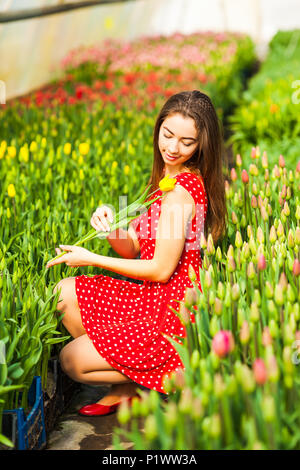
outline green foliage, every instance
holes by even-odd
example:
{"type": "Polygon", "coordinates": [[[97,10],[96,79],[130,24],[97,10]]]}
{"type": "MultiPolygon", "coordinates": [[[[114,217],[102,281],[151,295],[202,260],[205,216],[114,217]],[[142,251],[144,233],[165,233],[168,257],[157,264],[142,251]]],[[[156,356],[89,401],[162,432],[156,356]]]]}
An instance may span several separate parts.
{"type": "Polygon", "coordinates": [[[218,245],[218,258],[216,258],[211,234],[203,245],[203,268],[199,271],[202,289],[193,281],[196,298],[193,302],[182,301],[178,315],[182,320],[181,309],[187,309],[195,315],[195,322],[184,320],[186,336],[179,341],[169,338],[181,358],[184,369],[163,378],[163,388],[168,395],[168,403],[162,401],[157,392],[151,391],[159,403],[151,408],[154,398],[140,392],[141,401],[133,406],[122,422],[123,427],[117,429],[114,441],[115,448],[121,449],[120,438],[124,435],[132,441],[135,449],[190,450],[200,449],[209,450],[300,449],[300,412],[295,405],[300,398],[299,341],[300,335],[300,265],[299,260],[300,238],[300,202],[299,195],[300,171],[288,171],[284,165],[272,167],[257,154],[248,169],[249,181],[243,184],[241,166],[237,166],[232,183],[226,183],[226,198],[230,218],[226,235],[218,245]],[[229,332],[232,338],[231,344],[227,339],[229,332]],[[257,197],[256,205],[252,197],[257,197]]]}
{"type": "Polygon", "coordinates": [[[239,104],[233,115],[229,119],[233,134],[228,142],[233,144],[234,153],[242,153],[249,163],[252,146],[259,146],[262,152],[267,149],[271,165],[276,162],[280,154],[283,154],[291,167],[295,166],[299,158],[300,142],[299,138],[300,126],[298,117],[299,113],[299,85],[300,63],[299,59],[300,51],[300,30],[285,32],[278,32],[270,42],[269,53],[260,70],[249,82],[249,88],[243,93],[239,104]]]}

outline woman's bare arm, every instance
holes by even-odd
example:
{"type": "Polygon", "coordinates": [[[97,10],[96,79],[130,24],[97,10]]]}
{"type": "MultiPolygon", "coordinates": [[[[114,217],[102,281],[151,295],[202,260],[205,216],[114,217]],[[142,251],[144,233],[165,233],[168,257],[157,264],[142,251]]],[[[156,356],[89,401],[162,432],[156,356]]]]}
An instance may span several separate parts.
{"type": "Polygon", "coordinates": [[[167,193],[162,202],[161,209],[161,214],[158,222],[156,238],[155,250],[153,258],[149,260],[121,259],[94,254],[92,265],[116,272],[122,275],[142,280],[148,280],[156,282],[167,282],[173,273],[181,256],[184,247],[187,224],[191,217],[194,211],[194,200],[187,190],[180,186],[175,186],[174,190],[167,193]]]}
{"type": "Polygon", "coordinates": [[[140,252],[140,248],[138,240],[135,232],[132,226],[129,223],[129,227],[128,231],[120,228],[109,234],[106,238],[116,253],[118,253],[122,257],[128,259],[136,258],[140,252]]]}

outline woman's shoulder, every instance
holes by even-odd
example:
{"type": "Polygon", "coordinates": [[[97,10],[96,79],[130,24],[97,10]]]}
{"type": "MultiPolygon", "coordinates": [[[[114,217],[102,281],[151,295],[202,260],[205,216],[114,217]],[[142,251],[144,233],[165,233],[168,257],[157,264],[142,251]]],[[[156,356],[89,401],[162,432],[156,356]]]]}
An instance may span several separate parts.
{"type": "Polygon", "coordinates": [[[181,173],[179,173],[176,177],[177,183],[182,185],[193,192],[196,191],[205,194],[205,188],[204,181],[202,175],[198,172],[185,171],[181,173]]]}
{"type": "Polygon", "coordinates": [[[176,180],[177,180],[176,184],[182,186],[188,191],[193,198],[195,204],[204,204],[207,208],[207,196],[202,176],[191,171],[187,171],[181,173],[177,175],[176,180]]]}

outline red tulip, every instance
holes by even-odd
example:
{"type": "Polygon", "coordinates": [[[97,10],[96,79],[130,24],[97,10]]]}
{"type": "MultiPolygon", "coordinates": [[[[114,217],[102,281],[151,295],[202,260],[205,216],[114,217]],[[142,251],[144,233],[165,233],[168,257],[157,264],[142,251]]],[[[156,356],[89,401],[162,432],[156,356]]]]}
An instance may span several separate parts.
{"type": "Polygon", "coordinates": [[[264,255],[262,253],[259,257],[258,262],[258,270],[262,271],[262,270],[266,269],[266,260],[264,255]]]}
{"type": "Polygon", "coordinates": [[[232,181],[236,181],[237,179],[237,174],[235,169],[233,167],[231,170],[231,179],[232,181]]]}
{"type": "Polygon", "coordinates": [[[224,357],[234,349],[234,339],[231,331],[226,330],[222,330],[218,332],[217,332],[213,339],[212,344],[212,348],[214,352],[218,357],[222,358],[224,357]]]}
{"type": "Polygon", "coordinates": [[[300,263],[298,259],[297,258],[294,260],[293,267],[293,273],[295,276],[299,276],[300,272],[300,263]]]}
{"type": "Polygon", "coordinates": [[[255,380],[258,385],[263,385],[267,380],[267,370],[264,362],[263,359],[259,358],[257,358],[253,363],[253,371],[255,380]]]}
{"type": "Polygon", "coordinates": [[[265,326],[263,330],[262,337],[262,342],[264,347],[266,347],[272,344],[272,338],[270,332],[269,327],[265,326]]]}
{"type": "Polygon", "coordinates": [[[300,159],[297,164],[296,171],[299,172],[300,172],[300,159]]]}
{"type": "Polygon", "coordinates": [[[281,154],[279,157],[279,166],[282,168],[286,167],[285,166],[285,161],[283,156],[281,154]]]}
{"type": "Polygon", "coordinates": [[[242,171],[242,180],[244,184],[248,183],[249,181],[249,177],[247,172],[244,168],[242,171]]]}

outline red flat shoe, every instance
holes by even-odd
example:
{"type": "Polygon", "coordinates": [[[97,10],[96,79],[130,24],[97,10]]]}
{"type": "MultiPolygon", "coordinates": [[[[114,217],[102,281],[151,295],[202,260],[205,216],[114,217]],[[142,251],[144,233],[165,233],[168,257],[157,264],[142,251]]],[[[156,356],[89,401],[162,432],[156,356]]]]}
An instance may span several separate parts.
{"type": "Polygon", "coordinates": [[[127,404],[131,404],[131,402],[134,397],[129,397],[129,398],[116,403],[112,405],[102,405],[97,403],[84,406],[78,410],[78,414],[85,416],[97,416],[110,414],[116,411],[122,402],[125,401],[129,403],[127,404]]]}

